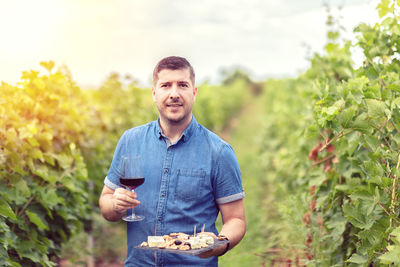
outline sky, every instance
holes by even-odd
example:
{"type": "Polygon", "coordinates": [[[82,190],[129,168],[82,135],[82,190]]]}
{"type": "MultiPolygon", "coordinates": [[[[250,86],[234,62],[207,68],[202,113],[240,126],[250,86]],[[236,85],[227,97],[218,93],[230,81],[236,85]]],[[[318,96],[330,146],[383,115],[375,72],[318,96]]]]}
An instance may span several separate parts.
{"type": "MultiPolygon", "coordinates": [[[[341,17],[340,24],[347,30],[342,34],[345,39],[356,40],[352,29],[361,22],[374,23],[378,21],[377,6],[378,0],[204,0],[37,0],[0,0],[0,80],[13,84],[19,82],[22,71],[31,69],[40,70],[39,62],[52,60],[59,66],[66,65],[70,71],[75,82],[82,87],[96,87],[101,85],[111,72],[116,72],[123,76],[129,74],[137,80],[142,87],[151,86],[151,74],[156,63],[165,56],[176,55],[186,57],[194,67],[198,84],[205,81],[217,84],[221,76],[221,70],[239,67],[247,71],[254,80],[261,80],[270,77],[294,77],[309,67],[308,57],[315,52],[321,52],[326,42],[327,27],[326,23],[327,13],[323,3],[328,3],[335,18],[341,17]],[[342,6],[341,12],[337,9],[342,6]]],[[[355,51],[355,62],[361,61],[361,52],[355,51]]]]}

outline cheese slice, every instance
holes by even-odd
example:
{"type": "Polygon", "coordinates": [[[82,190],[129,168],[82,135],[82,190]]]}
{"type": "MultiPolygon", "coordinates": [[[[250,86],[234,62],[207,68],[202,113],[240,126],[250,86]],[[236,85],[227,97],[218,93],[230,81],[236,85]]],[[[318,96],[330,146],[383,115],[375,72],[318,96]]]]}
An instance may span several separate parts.
{"type": "Polygon", "coordinates": [[[213,245],[214,243],[214,238],[210,236],[208,236],[204,235],[200,237],[200,242],[203,244],[204,243],[208,245],[213,245]]]}
{"type": "Polygon", "coordinates": [[[214,243],[214,238],[211,236],[205,233],[201,233],[197,234],[197,237],[199,237],[201,244],[213,245],[214,243]]]}
{"type": "Polygon", "coordinates": [[[161,236],[148,236],[148,243],[149,247],[157,247],[165,245],[165,241],[163,237],[161,236]]]}
{"type": "Polygon", "coordinates": [[[197,237],[192,237],[186,242],[189,242],[191,247],[191,249],[196,249],[201,248],[201,243],[199,238],[197,237]]]}

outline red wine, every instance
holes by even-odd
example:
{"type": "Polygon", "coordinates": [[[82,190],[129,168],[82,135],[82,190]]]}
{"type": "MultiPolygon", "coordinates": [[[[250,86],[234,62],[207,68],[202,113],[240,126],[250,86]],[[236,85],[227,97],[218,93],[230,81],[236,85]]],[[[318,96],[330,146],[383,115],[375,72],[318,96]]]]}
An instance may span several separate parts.
{"type": "Polygon", "coordinates": [[[123,177],[125,178],[120,178],[120,183],[125,186],[131,189],[132,190],[139,186],[143,184],[145,179],[144,177],[123,177]]]}

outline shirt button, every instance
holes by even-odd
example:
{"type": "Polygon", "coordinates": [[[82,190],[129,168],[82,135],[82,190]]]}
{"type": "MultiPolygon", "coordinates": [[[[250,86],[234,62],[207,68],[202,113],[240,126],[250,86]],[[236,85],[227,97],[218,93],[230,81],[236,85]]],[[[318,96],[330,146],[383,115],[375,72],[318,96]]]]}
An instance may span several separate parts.
{"type": "Polygon", "coordinates": [[[162,221],[162,218],[158,218],[158,221],[162,221]]]}
{"type": "Polygon", "coordinates": [[[169,168],[165,168],[164,171],[166,173],[168,173],[169,170],[167,169],[169,168]]]}
{"type": "Polygon", "coordinates": [[[164,193],[162,193],[161,196],[164,197],[167,195],[164,193]]]}

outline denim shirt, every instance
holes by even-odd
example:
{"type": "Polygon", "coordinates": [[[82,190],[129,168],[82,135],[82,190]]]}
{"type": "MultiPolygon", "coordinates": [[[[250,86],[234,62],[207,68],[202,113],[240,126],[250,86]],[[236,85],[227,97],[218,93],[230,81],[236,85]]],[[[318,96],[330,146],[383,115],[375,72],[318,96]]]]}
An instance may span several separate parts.
{"type": "Polygon", "coordinates": [[[239,166],[232,147],[206,128],[196,122],[193,116],[192,121],[177,142],[172,145],[163,134],[158,121],[153,121],[147,124],[127,130],[122,136],[118,144],[109,170],[104,182],[106,186],[114,190],[121,186],[118,175],[121,156],[127,155],[140,156],[145,182],[135,190],[140,204],[135,210],[136,214],[146,216],[143,221],[127,223],[127,258],[124,266],[218,266],[218,257],[213,257],[204,260],[196,256],[155,252],[133,248],[143,241],[147,241],[147,236],[159,235],[160,236],[174,232],[182,232],[193,235],[194,226],[200,230],[205,224],[205,231],[218,234],[215,223],[219,211],[218,204],[224,204],[244,198],[239,166]]]}

